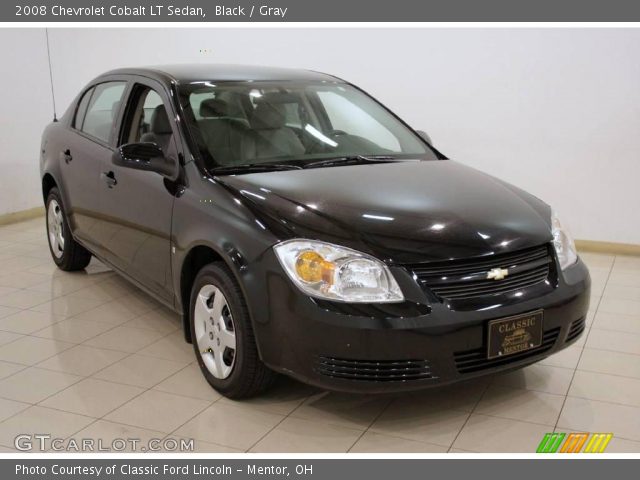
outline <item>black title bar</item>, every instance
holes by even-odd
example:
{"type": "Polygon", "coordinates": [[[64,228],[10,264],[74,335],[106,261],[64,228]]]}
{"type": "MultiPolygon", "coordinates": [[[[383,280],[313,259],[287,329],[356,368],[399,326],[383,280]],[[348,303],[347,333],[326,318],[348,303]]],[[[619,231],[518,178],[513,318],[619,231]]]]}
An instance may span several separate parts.
{"type": "Polygon", "coordinates": [[[535,1],[517,0],[394,0],[390,1],[372,0],[206,0],[79,0],[15,0],[0,2],[0,22],[7,22],[635,22],[640,21],[640,3],[627,0],[539,0],[535,1]]]}

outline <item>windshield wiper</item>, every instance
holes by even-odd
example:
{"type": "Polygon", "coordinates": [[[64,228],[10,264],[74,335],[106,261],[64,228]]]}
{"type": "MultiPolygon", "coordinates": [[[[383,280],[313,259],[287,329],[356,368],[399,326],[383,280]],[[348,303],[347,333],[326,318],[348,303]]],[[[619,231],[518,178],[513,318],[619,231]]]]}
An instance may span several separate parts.
{"type": "Polygon", "coordinates": [[[236,173],[252,173],[285,170],[298,170],[303,168],[297,165],[282,163],[249,163],[251,164],[231,165],[222,166],[211,169],[211,172],[215,175],[226,175],[236,173]]]}
{"type": "Polygon", "coordinates": [[[348,156],[337,157],[312,161],[304,164],[304,168],[323,166],[342,165],[364,163],[384,163],[396,160],[396,158],[392,156],[384,155],[366,156],[362,155],[346,155],[348,156]]]}

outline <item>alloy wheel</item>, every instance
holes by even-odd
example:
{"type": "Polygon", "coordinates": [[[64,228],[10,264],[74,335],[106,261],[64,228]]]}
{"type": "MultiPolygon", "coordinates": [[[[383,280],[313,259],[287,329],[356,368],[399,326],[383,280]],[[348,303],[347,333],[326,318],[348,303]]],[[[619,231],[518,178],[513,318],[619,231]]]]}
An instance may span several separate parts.
{"type": "Polygon", "coordinates": [[[52,253],[58,259],[62,257],[64,252],[64,230],[63,212],[57,200],[53,199],[48,203],[47,215],[48,237],[52,253]]]}
{"type": "Polygon", "coordinates": [[[198,293],[194,310],[194,322],[196,341],[204,363],[209,372],[217,379],[226,379],[231,373],[235,364],[236,350],[236,342],[235,327],[229,306],[226,298],[220,289],[213,285],[204,285],[198,293]]]}

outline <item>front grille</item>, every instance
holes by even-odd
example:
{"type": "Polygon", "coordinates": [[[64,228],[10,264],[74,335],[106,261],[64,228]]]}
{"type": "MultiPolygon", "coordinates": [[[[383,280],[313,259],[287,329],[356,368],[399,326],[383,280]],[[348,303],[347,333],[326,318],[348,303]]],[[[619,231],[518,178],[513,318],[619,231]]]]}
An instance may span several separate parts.
{"type": "Polygon", "coordinates": [[[538,355],[552,348],[556,341],[562,328],[558,327],[544,332],[541,345],[533,349],[517,354],[491,359],[487,359],[487,350],[486,346],[476,349],[454,353],[454,359],[458,372],[462,374],[475,372],[500,366],[538,355]]]}
{"type": "Polygon", "coordinates": [[[430,363],[426,360],[362,360],[346,359],[324,356],[318,356],[316,366],[316,370],[321,374],[330,377],[357,381],[380,382],[400,382],[428,380],[438,378],[431,372],[430,363]]]}
{"type": "Polygon", "coordinates": [[[511,253],[443,262],[434,262],[423,264],[405,265],[409,270],[413,271],[422,285],[429,289],[437,296],[441,298],[454,300],[501,294],[529,287],[543,282],[549,278],[553,259],[548,244],[511,253]],[[489,272],[495,268],[506,269],[508,273],[502,280],[488,279],[489,272]]]}
{"type": "Polygon", "coordinates": [[[567,342],[571,341],[575,339],[581,335],[585,329],[586,325],[586,317],[583,317],[577,320],[576,320],[571,324],[566,340],[567,342]]]}

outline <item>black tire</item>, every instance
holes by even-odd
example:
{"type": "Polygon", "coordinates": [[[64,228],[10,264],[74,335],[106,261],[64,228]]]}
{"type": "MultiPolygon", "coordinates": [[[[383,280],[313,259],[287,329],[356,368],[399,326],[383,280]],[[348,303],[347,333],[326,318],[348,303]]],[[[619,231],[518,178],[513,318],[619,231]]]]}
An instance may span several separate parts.
{"type": "Polygon", "coordinates": [[[221,262],[216,262],[204,266],[197,275],[192,286],[189,305],[191,337],[197,360],[203,374],[210,385],[221,394],[229,398],[238,399],[255,396],[269,388],[277,377],[276,373],[271,370],[260,360],[248,310],[243,294],[237,282],[225,264],[221,262]],[[232,370],[228,377],[223,379],[217,378],[210,372],[204,362],[202,353],[198,345],[195,327],[195,305],[200,290],[207,285],[212,285],[220,290],[226,299],[232,317],[236,340],[236,348],[232,370]]]}
{"type": "Polygon", "coordinates": [[[58,267],[64,271],[74,271],[83,270],[89,263],[92,257],[91,253],[73,239],[59,191],[55,186],[49,193],[46,202],[46,213],[45,221],[47,229],[47,235],[48,243],[52,258],[58,267]],[[48,222],[49,210],[52,203],[54,201],[62,218],[61,233],[64,240],[64,246],[55,252],[52,244],[49,221],[48,222]]]}

